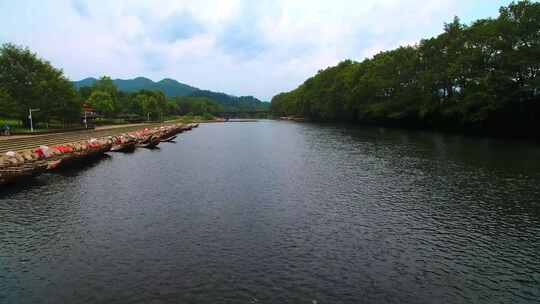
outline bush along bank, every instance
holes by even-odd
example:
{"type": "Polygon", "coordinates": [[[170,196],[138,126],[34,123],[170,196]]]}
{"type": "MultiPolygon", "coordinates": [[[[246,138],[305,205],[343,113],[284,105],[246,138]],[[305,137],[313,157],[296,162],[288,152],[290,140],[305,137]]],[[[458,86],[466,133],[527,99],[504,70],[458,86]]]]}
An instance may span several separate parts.
{"type": "Polygon", "coordinates": [[[41,146],[37,148],[17,151],[10,151],[0,156],[0,185],[4,185],[22,181],[28,178],[33,177],[45,172],[54,170],[75,164],[80,161],[98,157],[109,151],[114,152],[118,152],[132,150],[137,147],[154,148],[162,142],[169,142],[173,140],[177,134],[190,130],[199,126],[195,123],[185,124],[180,123],[153,128],[146,128],[142,130],[110,136],[69,143],[53,146],[41,146]]]}

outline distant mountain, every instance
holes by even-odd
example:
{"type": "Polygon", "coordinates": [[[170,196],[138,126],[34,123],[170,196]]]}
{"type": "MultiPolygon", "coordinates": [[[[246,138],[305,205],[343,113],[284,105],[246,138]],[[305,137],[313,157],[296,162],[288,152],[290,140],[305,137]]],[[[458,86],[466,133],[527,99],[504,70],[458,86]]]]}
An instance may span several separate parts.
{"type": "Polygon", "coordinates": [[[90,78],[86,78],[79,81],[74,81],[73,83],[77,89],[81,88],[82,87],[88,87],[93,86],[97,79],[92,77],[88,77],[90,78]]]}
{"type": "MultiPolygon", "coordinates": [[[[243,96],[239,97],[219,92],[215,92],[207,90],[202,90],[177,81],[173,79],[166,78],[160,81],[156,82],[144,77],[138,77],[136,78],[127,80],[119,79],[112,80],[119,89],[119,90],[127,92],[135,92],[142,89],[149,90],[157,90],[161,91],[168,97],[186,96],[201,97],[206,97],[222,104],[227,108],[231,108],[231,107],[254,110],[255,109],[268,109],[271,103],[263,102],[252,96],[243,96]]],[[[98,79],[90,77],[79,81],[75,81],[74,84],[76,88],[92,86],[98,79]]]]}
{"type": "MultiPolygon", "coordinates": [[[[134,92],[142,89],[151,90],[160,90],[167,96],[171,97],[180,96],[188,96],[198,89],[169,78],[164,79],[158,82],[155,82],[150,79],[143,77],[138,77],[136,78],[127,80],[119,79],[114,79],[113,81],[118,88],[122,91],[129,92],[134,92]]],[[[86,86],[92,86],[98,79],[90,77],[79,81],[75,81],[74,85],[78,88],[86,86]]]]}
{"type": "Polygon", "coordinates": [[[188,95],[195,97],[206,97],[220,103],[224,105],[226,109],[231,108],[240,109],[244,111],[261,110],[268,110],[270,106],[270,103],[261,101],[253,96],[244,96],[238,97],[229,95],[224,93],[216,92],[205,90],[197,90],[188,95]]]}

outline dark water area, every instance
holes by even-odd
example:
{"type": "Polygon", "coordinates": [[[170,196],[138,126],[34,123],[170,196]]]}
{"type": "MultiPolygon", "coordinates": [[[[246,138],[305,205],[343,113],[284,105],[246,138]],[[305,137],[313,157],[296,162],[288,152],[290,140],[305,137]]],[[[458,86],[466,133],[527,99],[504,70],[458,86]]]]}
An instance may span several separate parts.
{"type": "Polygon", "coordinates": [[[540,297],[540,145],[534,143],[382,128],[364,128],[262,121],[254,123],[206,124],[191,132],[180,136],[177,144],[163,144],[160,150],[141,150],[128,154],[112,154],[75,170],[41,176],[27,185],[0,190],[0,303],[539,303],[540,297]]]}

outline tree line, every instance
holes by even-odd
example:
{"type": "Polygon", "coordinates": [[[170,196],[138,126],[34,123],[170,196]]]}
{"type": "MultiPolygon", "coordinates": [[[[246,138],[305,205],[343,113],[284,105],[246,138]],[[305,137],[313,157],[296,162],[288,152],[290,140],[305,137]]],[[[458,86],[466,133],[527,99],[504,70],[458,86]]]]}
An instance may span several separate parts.
{"type": "Polygon", "coordinates": [[[77,92],[70,81],[66,78],[61,70],[55,68],[47,61],[40,59],[28,49],[19,47],[12,44],[4,44],[0,49],[0,117],[20,120],[24,125],[28,125],[29,109],[41,109],[35,114],[42,121],[56,120],[63,123],[67,123],[79,120],[81,105],[77,92]]]}
{"type": "Polygon", "coordinates": [[[168,116],[177,115],[203,115],[207,116],[223,111],[223,106],[214,100],[206,97],[166,97],[162,91],[141,90],[130,93],[120,91],[109,77],[103,76],[90,87],[82,87],[77,90],[72,82],[64,75],[63,71],[52,66],[50,62],[42,59],[28,49],[8,43],[0,46],[0,118],[19,120],[23,126],[28,126],[29,122],[28,116],[30,109],[40,109],[32,114],[36,122],[65,126],[69,124],[80,124],[84,106],[90,106],[103,118],[120,118],[138,120],[162,120],[168,116]]]}
{"type": "Polygon", "coordinates": [[[525,0],[500,8],[499,17],[478,20],[469,25],[462,24],[457,16],[451,23],[445,24],[443,33],[436,37],[422,40],[419,44],[380,53],[361,62],[346,60],[333,67],[320,71],[293,91],[276,95],[272,100],[271,109],[275,116],[300,116],[317,121],[342,121],[375,124],[448,129],[506,132],[523,132],[537,136],[540,124],[540,4],[525,0]]]}

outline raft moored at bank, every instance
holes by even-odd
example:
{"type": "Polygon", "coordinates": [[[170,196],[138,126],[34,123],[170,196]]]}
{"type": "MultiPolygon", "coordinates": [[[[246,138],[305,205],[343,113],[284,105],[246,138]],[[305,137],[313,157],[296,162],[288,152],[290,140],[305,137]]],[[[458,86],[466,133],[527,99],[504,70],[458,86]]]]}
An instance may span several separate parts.
{"type": "Polygon", "coordinates": [[[33,163],[27,163],[19,164],[7,165],[3,163],[3,167],[0,170],[0,185],[3,184],[15,182],[21,179],[32,177],[38,175],[47,170],[48,164],[45,160],[33,163]]]}
{"type": "Polygon", "coordinates": [[[167,138],[161,139],[160,142],[174,142],[174,141],[177,137],[177,135],[172,135],[174,136],[171,136],[167,138]]]}
{"type": "Polygon", "coordinates": [[[135,150],[137,144],[137,140],[134,136],[128,135],[121,135],[113,137],[113,145],[110,150],[112,152],[130,152],[134,150],[135,150]]]}
{"type": "Polygon", "coordinates": [[[110,151],[117,152],[123,152],[132,151],[137,147],[154,148],[162,142],[171,142],[178,134],[198,126],[198,124],[174,124],[155,128],[146,128],[142,130],[133,132],[99,138],[94,138],[82,141],[53,146],[41,146],[35,149],[30,149],[18,151],[10,151],[0,156],[0,185],[20,181],[18,180],[36,176],[44,172],[71,165],[79,161],[99,157],[105,153],[110,151]]]}
{"type": "Polygon", "coordinates": [[[151,149],[156,148],[160,143],[160,138],[159,136],[151,135],[147,137],[143,140],[137,145],[139,147],[151,149]]]}

